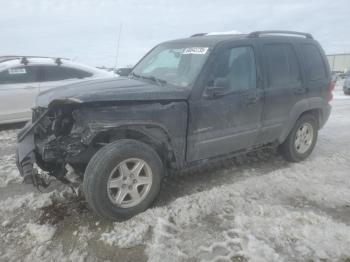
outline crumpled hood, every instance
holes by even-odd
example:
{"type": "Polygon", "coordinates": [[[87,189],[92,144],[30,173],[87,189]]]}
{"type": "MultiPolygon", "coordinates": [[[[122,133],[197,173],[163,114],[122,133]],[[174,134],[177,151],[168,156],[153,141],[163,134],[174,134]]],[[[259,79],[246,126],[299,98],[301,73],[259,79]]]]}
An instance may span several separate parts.
{"type": "Polygon", "coordinates": [[[168,86],[161,86],[137,80],[125,78],[115,78],[113,79],[98,79],[86,81],[68,85],[60,86],[40,93],[37,98],[36,102],[36,106],[43,107],[47,107],[52,102],[56,100],[69,100],[83,103],[87,102],[110,101],[136,101],[159,100],[184,100],[188,98],[191,90],[187,88],[180,88],[168,86]]]}

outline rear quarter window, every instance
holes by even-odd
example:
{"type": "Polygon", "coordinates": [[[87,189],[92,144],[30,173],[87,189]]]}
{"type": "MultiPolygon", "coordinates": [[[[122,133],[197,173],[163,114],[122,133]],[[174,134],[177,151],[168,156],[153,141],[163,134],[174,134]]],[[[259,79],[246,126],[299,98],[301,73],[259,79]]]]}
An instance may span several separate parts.
{"type": "Polygon", "coordinates": [[[269,84],[270,87],[283,88],[287,88],[291,85],[295,84],[300,83],[300,72],[299,63],[297,58],[293,46],[289,44],[268,44],[264,46],[264,52],[267,65],[269,84]]]}
{"type": "Polygon", "coordinates": [[[311,44],[303,44],[302,43],[301,48],[305,63],[308,76],[309,76],[309,80],[312,81],[323,79],[327,77],[325,65],[320,52],[318,48],[315,45],[311,44]]]}

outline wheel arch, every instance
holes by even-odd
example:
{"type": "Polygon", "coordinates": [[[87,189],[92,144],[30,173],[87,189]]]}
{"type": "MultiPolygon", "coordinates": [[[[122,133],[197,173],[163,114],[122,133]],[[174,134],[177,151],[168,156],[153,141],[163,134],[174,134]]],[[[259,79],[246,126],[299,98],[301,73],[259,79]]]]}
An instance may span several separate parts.
{"type": "Polygon", "coordinates": [[[122,139],[131,139],[142,142],[148,145],[154,149],[162,160],[166,167],[175,168],[179,163],[179,156],[177,155],[172,142],[171,136],[168,131],[164,128],[158,125],[154,124],[126,124],[104,130],[96,134],[93,139],[92,143],[97,144],[101,144],[110,143],[122,139]]]}
{"type": "Polygon", "coordinates": [[[293,127],[297,121],[301,116],[306,114],[310,114],[314,115],[317,121],[318,129],[320,129],[324,119],[323,112],[322,108],[324,107],[324,101],[322,98],[318,98],[314,97],[316,98],[305,99],[300,101],[296,103],[290,112],[289,116],[285,124],[283,125],[284,127],[280,136],[278,140],[279,143],[283,143],[293,128],[293,127]]]}

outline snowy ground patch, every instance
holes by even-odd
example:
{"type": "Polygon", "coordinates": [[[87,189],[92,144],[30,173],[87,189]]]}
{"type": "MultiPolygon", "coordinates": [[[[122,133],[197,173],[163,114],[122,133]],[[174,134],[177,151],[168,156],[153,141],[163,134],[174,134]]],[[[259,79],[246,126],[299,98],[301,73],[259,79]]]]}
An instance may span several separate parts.
{"type": "Polygon", "coordinates": [[[15,164],[15,156],[16,155],[12,154],[11,155],[7,155],[0,157],[0,164],[1,168],[0,175],[0,188],[2,187],[6,187],[8,184],[13,183],[20,183],[22,182],[22,178],[19,174],[18,170],[15,164]]]}
{"type": "Polygon", "coordinates": [[[18,197],[10,197],[3,201],[0,201],[0,209],[2,213],[3,214],[7,213],[7,214],[15,211],[21,208],[25,208],[27,209],[34,210],[34,211],[47,206],[51,205],[54,197],[58,195],[56,191],[51,191],[53,192],[38,194],[33,193],[28,193],[20,196],[18,197]]]}
{"type": "Polygon", "coordinates": [[[249,178],[235,184],[224,186],[178,199],[165,207],[151,209],[128,221],[123,223],[121,227],[116,223],[113,231],[108,234],[117,238],[112,243],[123,248],[124,241],[119,241],[118,237],[129,231],[128,239],[135,239],[135,245],[144,242],[150,243],[147,252],[152,261],[164,261],[175,257],[180,261],[190,259],[201,258],[208,261],[222,259],[229,261],[235,257],[239,257],[254,261],[288,261],[296,259],[303,260],[330,260],[350,257],[350,226],[326,214],[323,208],[346,208],[350,198],[349,182],[344,183],[347,174],[346,165],[350,160],[348,156],[344,158],[337,155],[330,158],[321,158],[314,162],[310,161],[305,169],[305,164],[294,164],[282,170],[273,172],[267,176],[259,176],[259,171],[250,174],[249,178]],[[141,240],[139,232],[134,230],[137,225],[146,225],[150,226],[151,236],[143,235],[146,239],[141,240]],[[335,166],[342,172],[334,173],[329,177],[335,166]],[[322,209],[317,207],[325,205],[322,209]]]}
{"type": "Polygon", "coordinates": [[[149,227],[146,223],[138,223],[138,221],[134,221],[132,224],[124,228],[124,223],[115,223],[115,229],[110,232],[103,233],[101,236],[101,240],[110,245],[116,245],[122,248],[128,248],[143,244],[147,234],[149,227]]]}
{"type": "Polygon", "coordinates": [[[19,183],[23,181],[17,170],[15,162],[15,155],[12,149],[16,141],[16,131],[11,130],[9,131],[0,131],[0,143],[1,147],[0,158],[0,188],[6,186],[11,183],[19,183]]]}
{"type": "Polygon", "coordinates": [[[57,228],[51,225],[41,225],[32,223],[28,223],[26,227],[29,232],[34,238],[34,239],[40,243],[43,243],[48,241],[52,239],[57,229],[57,228]]]}

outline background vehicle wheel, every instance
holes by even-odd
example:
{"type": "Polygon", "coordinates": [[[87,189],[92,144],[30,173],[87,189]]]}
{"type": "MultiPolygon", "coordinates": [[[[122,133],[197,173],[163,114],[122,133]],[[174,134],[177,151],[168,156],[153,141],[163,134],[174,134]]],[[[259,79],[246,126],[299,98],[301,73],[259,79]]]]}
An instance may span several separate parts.
{"type": "Polygon", "coordinates": [[[311,114],[305,114],[300,117],[297,121],[295,125],[290,133],[284,143],[280,145],[280,150],[285,159],[292,162],[298,162],[303,160],[309,156],[313,150],[315,146],[317,140],[318,132],[318,126],[316,118],[311,114]]]}
{"type": "Polygon", "coordinates": [[[147,209],[153,202],[157,196],[160,190],[161,178],[163,174],[163,165],[161,160],[157,153],[149,146],[141,142],[134,140],[123,139],[109,144],[104,147],[97,152],[90,161],[86,169],[84,177],[84,193],[89,206],[99,215],[105,218],[113,220],[128,218],[147,209]]]}

